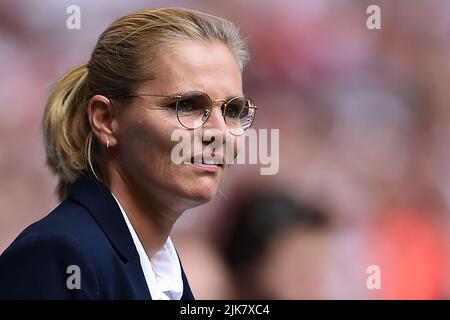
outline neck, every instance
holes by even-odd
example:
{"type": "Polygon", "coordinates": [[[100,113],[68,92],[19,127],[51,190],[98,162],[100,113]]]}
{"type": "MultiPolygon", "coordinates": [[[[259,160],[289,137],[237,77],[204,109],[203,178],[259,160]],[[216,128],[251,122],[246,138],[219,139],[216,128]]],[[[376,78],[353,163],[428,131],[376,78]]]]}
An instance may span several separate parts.
{"type": "Polygon", "coordinates": [[[104,182],[120,203],[139,238],[148,256],[151,257],[164,246],[177,219],[183,213],[172,210],[149,194],[135,188],[133,184],[118,170],[112,169],[104,182]]]}

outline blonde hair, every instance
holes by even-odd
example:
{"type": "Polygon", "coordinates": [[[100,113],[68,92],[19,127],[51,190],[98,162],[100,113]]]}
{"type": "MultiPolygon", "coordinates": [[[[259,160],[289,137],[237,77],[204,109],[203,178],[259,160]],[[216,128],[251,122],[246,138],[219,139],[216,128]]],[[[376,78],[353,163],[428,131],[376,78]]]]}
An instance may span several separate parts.
{"type": "Polygon", "coordinates": [[[46,163],[58,177],[57,195],[61,201],[66,197],[69,185],[86,169],[90,170],[95,174],[92,159],[96,159],[99,151],[92,133],[87,115],[87,107],[89,99],[96,94],[117,98],[128,98],[138,84],[152,79],[151,70],[144,70],[144,60],[152,57],[152,52],[162,45],[181,40],[218,40],[228,45],[242,71],[249,58],[246,44],[240,37],[238,28],[232,22],[205,13],[181,8],[161,8],[159,9],[143,9],[118,19],[109,26],[100,36],[89,62],[74,67],[56,81],[48,98],[42,122],[47,158],[46,163]]]}

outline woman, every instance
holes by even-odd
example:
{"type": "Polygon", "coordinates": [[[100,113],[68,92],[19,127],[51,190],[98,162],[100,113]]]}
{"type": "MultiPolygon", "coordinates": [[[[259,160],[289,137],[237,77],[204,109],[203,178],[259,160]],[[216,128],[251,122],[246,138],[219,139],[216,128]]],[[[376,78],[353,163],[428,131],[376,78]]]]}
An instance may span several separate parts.
{"type": "Polygon", "coordinates": [[[199,159],[198,154],[184,154],[185,163],[176,164],[171,153],[177,141],[172,141],[171,134],[178,129],[189,133],[190,142],[200,141],[204,148],[213,139],[233,139],[232,146],[237,147],[236,137],[250,127],[257,109],[251,100],[243,96],[241,72],[248,59],[246,47],[236,28],[231,22],[203,13],[177,8],[140,10],[117,20],[101,35],[88,63],[75,67],[57,81],[48,99],[43,120],[44,137],[48,164],[60,179],[57,190],[61,203],[53,212],[21,233],[0,258],[0,298],[113,299],[194,299],[169,234],[174,224],[184,211],[209,201],[216,193],[228,166],[222,162],[227,155],[216,151],[200,158],[201,163],[190,163],[192,159],[199,159]],[[207,134],[209,130],[216,133],[213,137],[207,134]]]}

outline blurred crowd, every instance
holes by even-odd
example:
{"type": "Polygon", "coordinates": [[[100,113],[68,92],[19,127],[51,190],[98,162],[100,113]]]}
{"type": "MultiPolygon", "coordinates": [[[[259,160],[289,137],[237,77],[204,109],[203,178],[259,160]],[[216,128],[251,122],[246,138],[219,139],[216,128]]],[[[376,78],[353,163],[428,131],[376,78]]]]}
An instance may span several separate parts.
{"type": "Polygon", "coordinates": [[[277,175],[260,175],[259,165],[236,165],[232,167],[218,194],[210,203],[186,212],[177,224],[173,236],[195,296],[200,299],[260,298],[269,299],[450,299],[450,280],[447,272],[450,261],[450,149],[446,145],[450,138],[450,2],[443,0],[364,0],[203,1],[57,1],[3,0],[0,4],[0,69],[2,73],[0,91],[0,251],[4,250],[23,228],[47,214],[57,204],[54,189],[57,181],[46,167],[40,122],[50,83],[71,66],[87,60],[99,35],[114,19],[142,7],[181,6],[208,12],[227,18],[238,24],[249,45],[251,60],[244,74],[244,90],[259,106],[254,128],[280,129],[280,167],[277,175]],[[66,7],[75,3],[81,8],[81,30],[66,29],[66,7]],[[366,7],[376,3],[381,9],[381,30],[368,30],[366,7]],[[368,288],[368,267],[379,266],[380,288],[368,288]]]}

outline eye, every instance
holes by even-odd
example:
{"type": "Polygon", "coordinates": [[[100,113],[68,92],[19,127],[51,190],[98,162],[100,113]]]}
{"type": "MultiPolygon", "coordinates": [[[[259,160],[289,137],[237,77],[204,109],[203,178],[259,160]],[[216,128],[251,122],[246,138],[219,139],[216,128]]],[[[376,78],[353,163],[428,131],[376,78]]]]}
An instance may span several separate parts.
{"type": "Polygon", "coordinates": [[[244,99],[237,98],[229,103],[227,106],[226,111],[226,116],[230,118],[239,118],[241,117],[241,113],[244,111],[246,104],[246,100],[244,99]]]}
{"type": "Polygon", "coordinates": [[[165,107],[171,109],[176,110],[176,107],[177,103],[175,102],[172,103],[164,105],[167,106],[165,107]]]}
{"type": "Polygon", "coordinates": [[[245,106],[241,112],[240,112],[239,116],[241,119],[247,117],[249,113],[249,109],[246,105],[246,108],[245,106]]]}
{"type": "Polygon", "coordinates": [[[235,118],[239,117],[239,111],[237,107],[233,105],[229,105],[226,111],[226,116],[227,116],[231,118],[235,118]]]}
{"type": "Polygon", "coordinates": [[[178,111],[181,112],[190,112],[195,110],[196,108],[195,102],[191,99],[186,99],[178,102],[178,111]]]}

